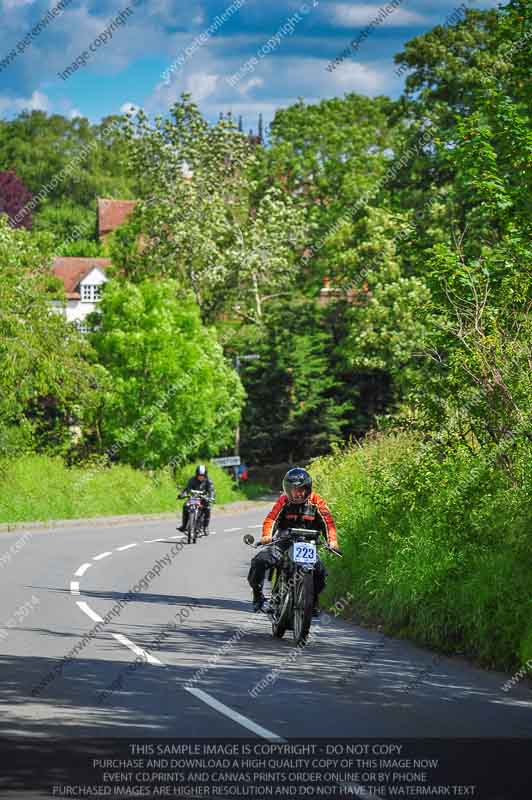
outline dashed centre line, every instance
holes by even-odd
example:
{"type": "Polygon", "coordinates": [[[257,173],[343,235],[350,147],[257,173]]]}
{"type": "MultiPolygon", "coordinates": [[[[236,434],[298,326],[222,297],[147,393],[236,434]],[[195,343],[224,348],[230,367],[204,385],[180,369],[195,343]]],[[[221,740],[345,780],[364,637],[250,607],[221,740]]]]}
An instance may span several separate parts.
{"type": "Polygon", "coordinates": [[[164,666],[164,664],[152,655],[135,644],[128,639],[124,635],[120,634],[113,633],[112,636],[118,641],[133,651],[136,655],[141,656],[149,663],[153,665],[164,666]]]}
{"type": "Polygon", "coordinates": [[[92,620],[96,622],[102,622],[104,621],[97,613],[93,611],[87,603],[83,601],[77,601],[78,607],[92,620]]]}
{"type": "Polygon", "coordinates": [[[277,734],[261,726],[217,700],[201,689],[190,687],[185,687],[185,691],[189,692],[220,713],[229,718],[241,726],[246,728],[262,738],[272,741],[283,743],[287,741],[277,734]]]}
{"type": "MultiPolygon", "coordinates": [[[[277,734],[261,726],[213,697],[201,689],[185,687],[186,691],[221,714],[260,737],[269,741],[285,743],[287,741],[277,734]]],[[[157,666],[166,666],[165,664],[122,634],[112,633],[114,639],[150,664],[157,666]]],[[[85,601],[75,601],[79,608],[84,613],[94,622],[105,622],[85,601]]],[[[185,540],[185,536],[173,536],[169,537],[144,540],[144,543],[164,542],[168,539],[178,539],[185,540]]],[[[74,574],[81,578],[92,565],[91,563],[83,563],[74,574]]],[[[72,595],[80,595],[79,581],[70,581],[70,590],[72,595]]],[[[138,546],[138,543],[132,543],[116,548],[116,552],[122,552],[138,546]]],[[[93,561],[98,561],[113,554],[111,550],[93,557],[93,561]]],[[[223,533],[241,531],[244,527],[235,527],[223,530],[223,533]]],[[[261,525],[248,526],[248,528],[261,528],[261,525]]],[[[216,531],[211,531],[209,535],[216,535],[216,531]]]]}

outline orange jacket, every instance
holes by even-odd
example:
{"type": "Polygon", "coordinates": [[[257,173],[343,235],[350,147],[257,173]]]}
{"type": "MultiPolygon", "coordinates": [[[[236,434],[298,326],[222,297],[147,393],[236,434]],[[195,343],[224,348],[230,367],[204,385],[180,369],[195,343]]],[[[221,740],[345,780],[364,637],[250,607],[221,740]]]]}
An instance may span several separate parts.
{"type": "Polygon", "coordinates": [[[272,541],[274,528],[306,528],[310,530],[321,530],[327,538],[328,544],[333,547],[338,547],[336,527],[330,511],[324,499],[316,493],[312,492],[303,504],[294,504],[289,502],[288,498],[285,494],[281,495],[265,519],[263,525],[261,543],[268,543],[272,541]]]}

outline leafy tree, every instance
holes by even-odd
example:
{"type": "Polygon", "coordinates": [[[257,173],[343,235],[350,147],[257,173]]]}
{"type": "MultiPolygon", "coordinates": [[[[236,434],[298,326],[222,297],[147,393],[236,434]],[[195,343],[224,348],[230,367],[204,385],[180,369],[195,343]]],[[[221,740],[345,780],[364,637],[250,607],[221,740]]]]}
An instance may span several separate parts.
{"type": "Polygon", "coordinates": [[[13,120],[0,120],[0,165],[15,171],[33,195],[36,205],[34,212],[35,222],[39,229],[51,231],[62,241],[65,237],[65,232],[79,224],[81,216],[86,223],[90,214],[93,222],[88,237],[95,238],[94,212],[90,211],[98,196],[135,197],[135,181],[128,178],[125,171],[123,141],[119,134],[120,116],[106,117],[99,125],[91,125],[87,119],[79,117],[70,120],[60,115],[48,115],[41,111],[25,111],[13,120]]]}
{"type": "MultiPolygon", "coordinates": [[[[272,147],[263,154],[258,171],[260,191],[272,184],[288,192],[303,207],[310,227],[308,245],[314,245],[327,237],[328,233],[365,192],[372,189],[385,172],[396,134],[390,117],[395,104],[385,96],[372,99],[352,93],[342,98],[324,100],[314,105],[306,105],[302,100],[292,107],[278,111],[271,126],[270,136],[272,147]]],[[[312,260],[312,268],[305,277],[310,286],[320,285],[324,274],[335,279],[342,270],[329,255],[323,256],[318,249],[312,260]]]]}
{"type": "Polygon", "coordinates": [[[21,439],[41,450],[66,452],[71,446],[70,425],[87,423],[98,397],[98,386],[106,377],[101,369],[90,366],[88,345],[73,326],[67,323],[62,315],[51,307],[51,302],[61,303],[63,293],[49,269],[53,242],[49,235],[38,235],[11,228],[4,217],[0,217],[0,262],[3,266],[0,285],[0,440],[7,449],[6,455],[12,455],[9,448],[14,441],[12,432],[19,427],[21,439]]]}
{"type": "Polygon", "coordinates": [[[241,435],[242,449],[248,458],[273,462],[301,460],[305,461],[314,456],[329,451],[332,442],[339,440],[342,427],[354,410],[337,402],[336,393],[339,387],[329,368],[328,359],[332,344],[330,335],[323,323],[323,318],[314,301],[295,297],[288,303],[274,301],[267,307],[261,325],[250,325],[239,333],[235,343],[244,350],[259,355],[259,359],[242,363],[243,380],[248,397],[243,415],[241,435]]]}
{"type": "Polygon", "coordinates": [[[32,224],[31,213],[19,222],[12,219],[30,201],[32,196],[23,183],[13,171],[0,172],[0,214],[4,213],[9,217],[12,227],[20,227],[31,228],[32,224]]]}
{"type": "Polygon", "coordinates": [[[251,203],[253,184],[249,172],[256,156],[251,143],[226,119],[210,127],[186,94],[173,106],[168,119],[157,118],[153,127],[142,112],[126,128],[130,168],[133,174],[140,176],[140,199],[126,231],[116,236],[112,251],[114,262],[125,265],[127,276],[133,280],[162,275],[177,279],[184,290],[192,290],[205,318],[213,318],[233,302],[261,317],[263,299],[291,275],[294,253],[304,236],[303,220],[292,202],[281,193],[273,190],[254,207],[251,203]]]}
{"type": "Polygon", "coordinates": [[[117,457],[136,466],[161,467],[176,458],[183,461],[198,456],[214,455],[233,441],[243,401],[244,392],[236,374],[226,362],[215,333],[202,325],[198,307],[191,298],[177,297],[177,283],[166,278],[157,282],[146,280],[134,284],[111,281],[106,285],[96,319],[96,329],[91,338],[99,361],[112,377],[112,383],[105,396],[100,412],[99,427],[102,445],[117,457]]]}
{"type": "Polygon", "coordinates": [[[38,231],[47,231],[53,233],[59,248],[81,238],[92,240],[96,245],[96,209],[95,204],[91,204],[89,208],[83,208],[70,202],[64,202],[59,204],[45,203],[36,215],[34,228],[38,231]]]}

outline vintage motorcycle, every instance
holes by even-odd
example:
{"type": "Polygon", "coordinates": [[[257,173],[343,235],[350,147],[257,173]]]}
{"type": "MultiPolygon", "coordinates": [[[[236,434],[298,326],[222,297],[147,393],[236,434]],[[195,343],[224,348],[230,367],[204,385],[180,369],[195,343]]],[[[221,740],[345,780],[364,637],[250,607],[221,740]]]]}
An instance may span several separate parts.
{"type": "Polygon", "coordinates": [[[198,534],[202,531],[204,535],[207,535],[204,525],[204,511],[205,499],[208,495],[204,492],[199,490],[190,490],[186,503],[188,513],[188,517],[186,529],[188,544],[197,542],[198,534]]]}
{"type": "MultiPolygon", "coordinates": [[[[279,532],[282,555],[278,564],[271,569],[270,578],[272,589],[268,613],[272,621],[272,635],[276,638],[282,638],[288,629],[292,630],[296,646],[305,644],[311,627],[314,598],[314,571],[318,560],[317,550],[320,532],[315,530],[291,528],[279,532]]],[[[245,534],[243,543],[255,547],[264,546],[256,542],[251,534],[245,534]]],[[[321,543],[323,547],[338,556],[343,555],[338,551],[334,550],[325,543],[321,543]]]]}

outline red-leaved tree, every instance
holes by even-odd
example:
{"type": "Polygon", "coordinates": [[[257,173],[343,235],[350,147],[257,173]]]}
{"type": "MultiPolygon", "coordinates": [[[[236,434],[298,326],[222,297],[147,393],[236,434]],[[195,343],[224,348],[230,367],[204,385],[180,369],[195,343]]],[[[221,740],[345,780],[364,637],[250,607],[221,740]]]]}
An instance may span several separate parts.
{"type": "Polygon", "coordinates": [[[32,228],[32,214],[30,209],[26,214],[22,215],[20,221],[14,220],[17,215],[32,198],[32,195],[14,171],[0,171],[0,213],[4,213],[8,215],[11,226],[17,228],[19,227],[32,228]]]}

